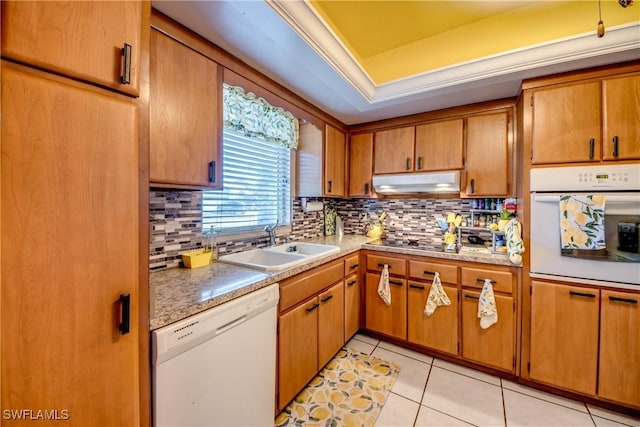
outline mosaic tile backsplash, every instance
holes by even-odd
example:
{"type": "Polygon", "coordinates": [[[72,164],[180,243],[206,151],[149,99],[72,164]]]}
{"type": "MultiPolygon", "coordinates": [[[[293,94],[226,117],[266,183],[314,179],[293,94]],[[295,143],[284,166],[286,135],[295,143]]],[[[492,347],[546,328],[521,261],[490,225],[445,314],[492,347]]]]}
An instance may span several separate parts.
{"type": "MultiPolygon", "coordinates": [[[[446,216],[447,212],[453,211],[462,213],[469,212],[471,205],[470,200],[458,199],[324,199],[324,203],[332,206],[343,220],[345,234],[365,234],[368,223],[375,222],[384,211],[388,214],[384,222],[385,237],[399,240],[414,237],[441,244],[443,234],[435,222],[437,216],[446,216]]],[[[177,267],[181,264],[181,253],[197,249],[202,247],[202,191],[150,191],[150,270],[156,270],[177,267]]],[[[288,237],[292,240],[300,240],[318,237],[324,234],[324,211],[304,212],[299,199],[293,199],[292,234],[288,237]]],[[[218,246],[220,255],[238,252],[249,248],[266,246],[268,242],[266,232],[263,236],[250,239],[226,240],[222,237],[218,237],[218,246]]],[[[284,243],[285,236],[279,236],[276,243],[284,243]]]]}

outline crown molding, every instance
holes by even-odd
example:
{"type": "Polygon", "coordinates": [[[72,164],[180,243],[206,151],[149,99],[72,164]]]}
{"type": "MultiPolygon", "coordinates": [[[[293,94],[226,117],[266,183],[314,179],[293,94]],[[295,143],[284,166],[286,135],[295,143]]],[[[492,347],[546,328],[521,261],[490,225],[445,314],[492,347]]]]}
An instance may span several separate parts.
{"type": "Polygon", "coordinates": [[[637,36],[640,31],[640,21],[609,28],[603,38],[597,38],[594,31],[513,50],[422,73],[380,85],[376,85],[357,60],[307,1],[273,0],[265,0],[266,4],[270,7],[340,76],[371,105],[409,96],[507,75],[521,73],[561,63],[582,60],[599,56],[640,48],[640,41],[637,36]]]}

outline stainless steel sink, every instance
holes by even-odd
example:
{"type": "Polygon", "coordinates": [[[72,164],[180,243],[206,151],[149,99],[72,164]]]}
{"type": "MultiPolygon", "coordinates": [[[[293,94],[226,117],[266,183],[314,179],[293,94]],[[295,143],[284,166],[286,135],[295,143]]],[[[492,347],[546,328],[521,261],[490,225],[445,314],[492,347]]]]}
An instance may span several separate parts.
{"type": "Polygon", "coordinates": [[[222,256],[218,259],[223,262],[248,267],[265,271],[280,271],[318,258],[327,255],[339,252],[340,248],[338,246],[301,242],[296,242],[276,246],[246,251],[222,256]]]}

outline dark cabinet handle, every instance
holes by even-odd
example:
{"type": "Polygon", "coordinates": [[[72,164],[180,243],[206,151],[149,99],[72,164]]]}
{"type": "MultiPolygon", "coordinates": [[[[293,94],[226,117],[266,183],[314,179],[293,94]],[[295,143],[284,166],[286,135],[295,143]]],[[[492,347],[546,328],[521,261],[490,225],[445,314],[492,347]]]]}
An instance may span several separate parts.
{"type": "Polygon", "coordinates": [[[477,300],[481,299],[479,297],[470,295],[464,295],[465,299],[477,300]]]}
{"type": "Polygon", "coordinates": [[[364,192],[365,194],[369,194],[369,183],[365,183],[364,186],[364,192]]]}
{"type": "Polygon", "coordinates": [[[216,167],[215,161],[210,161],[209,164],[209,182],[211,183],[215,183],[215,165],[216,167]]]}
{"type": "Polygon", "coordinates": [[[333,295],[329,295],[321,299],[321,302],[326,302],[333,298],[333,295]]]}
{"type": "Polygon", "coordinates": [[[434,275],[437,273],[435,272],[425,270],[424,269],[423,274],[428,275],[434,275]]]}
{"type": "Polygon", "coordinates": [[[633,304],[637,304],[637,300],[632,299],[622,298],[612,296],[608,296],[609,300],[612,301],[628,303],[633,304]]]}
{"type": "Polygon", "coordinates": [[[130,332],[130,294],[120,294],[119,301],[121,305],[121,322],[119,325],[119,329],[122,335],[124,335],[130,332]]]}
{"type": "Polygon", "coordinates": [[[131,57],[132,49],[131,45],[125,43],[122,49],[123,63],[123,72],[121,78],[121,84],[130,84],[131,70],[131,57]]]}
{"type": "Polygon", "coordinates": [[[418,162],[418,170],[421,170],[422,168],[422,158],[421,156],[417,158],[418,162]]]}
{"type": "Polygon", "coordinates": [[[486,279],[487,280],[490,280],[490,283],[493,284],[497,283],[496,281],[488,279],[478,278],[477,277],[476,282],[480,282],[484,283],[486,279]]]}
{"type": "Polygon", "coordinates": [[[410,170],[411,166],[411,158],[407,157],[406,162],[406,170],[410,170]]]}
{"type": "Polygon", "coordinates": [[[472,179],[470,181],[470,194],[474,194],[475,192],[475,181],[476,180],[472,179]]]}
{"type": "Polygon", "coordinates": [[[593,159],[594,158],[595,146],[595,139],[593,138],[592,137],[589,141],[589,159],[593,159]]]}
{"type": "Polygon", "coordinates": [[[307,313],[308,312],[311,312],[320,306],[319,305],[318,303],[315,303],[311,306],[306,308],[307,313]]]}
{"type": "Polygon", "coordinates": [[[614,136],[613,139],[613,155],[614,157],[618,157],[619,153],[618,150],[619,144],[619,140],[618,136],[614,136]]]}
{"type": "Polygon", "coordinates": [[[403,283],[401,282],[390,280],[389,283],[397,286],[403,286],[403,283]]]}
{"type": "Polygon", "coordinates": [[[568,293],[573,296],[576,296],[590,298],[594,298],[597,296],[594,294],[586,293],[571,291],[568,293]]]}
{"type": "Polygon", "coordinates": [[[355,284],[356,284],[357,281],[355,280],[353,280],[349,282],[348,281],[347,286],[351,286],[355,284]]]}
{"type": "Polygon", "coordinates": [[[359,264],[355,263],[357,264],[354,264],[349,267],[350,269],[354,269],[359,267],[359,264]]]}
{"type": "Polygon", "coordinates": [[[329,180],[328,183],[328,188],[327,192],[330,193],[332,192],[332,180],[329,180]]]}
{"type": "MultiPolygon", "coordinates": [[[[379,262],[377,266],[381,268],[385,267],[384,266],[384,264],[380,263],[379,262]]],[[[392,268],[389,264],[388,267],[388,269],[391,269],[392,268]]]]}
{"type": "Polygon", "coordinates": [[[425,287],[420,285],[410,284],[409,286],[410,288],[424,290],[425,288],[425,287]]]}

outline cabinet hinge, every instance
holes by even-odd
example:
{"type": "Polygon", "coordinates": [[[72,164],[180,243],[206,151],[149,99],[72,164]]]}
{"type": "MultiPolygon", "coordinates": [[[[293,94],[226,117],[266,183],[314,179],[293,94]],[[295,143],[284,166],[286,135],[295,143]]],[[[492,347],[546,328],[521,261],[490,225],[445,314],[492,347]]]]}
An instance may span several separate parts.
{"type": "Polygon", "coordinates": [[[533,104],[534,94],[531,94],[530,102],[530,106],[533,107],[533,104]]]}
{"type": "Polygon", "coordinates": [[[533,158],[533,147],[530,152],[530,159],[532,162],[533,158]]]}
{"type": "Polygon", "coordinates": [[[460,354],[460,344],[458,341],[457,346],[457,354],[460,354]]]}
{"type": "Polygon", "coordinates": [[[515,355],[512,359],[512,367],[515,368],[516,364],[516,362],[515,355]]]}
{"type": "Polygon", "coordinates": [[[530,284],[529,291],[530,289],[530,295],[532,295],[533,288],[530,284]]]}
{"type": "Polygon", "coordinates": [[[514,300],[513,305],[513,310],[515,313],[516,309],[516,303],[514,300]]]}
{"type": "Polygon", "coordinates": [[[528,362],[527,365],[527,371],[530,375],[530,362],[528,362]]]}

